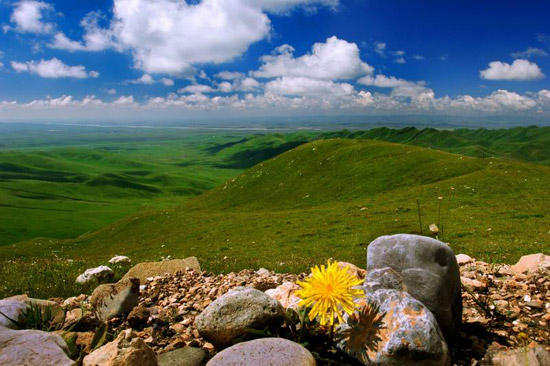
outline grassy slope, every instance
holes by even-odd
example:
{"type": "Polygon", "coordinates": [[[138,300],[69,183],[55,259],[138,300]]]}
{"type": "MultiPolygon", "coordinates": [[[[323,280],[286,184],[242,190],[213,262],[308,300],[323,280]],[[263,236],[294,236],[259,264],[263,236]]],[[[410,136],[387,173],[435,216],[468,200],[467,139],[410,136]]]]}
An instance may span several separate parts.
{"type": "MultiPolygon", "coordinates": [[[[218,167],[221,161],[202,150],[209,145],[210,137],[199,135],[190,136],[181,135],[177,141],[164,136],[156,138],[150,135],[150,141],[141,141],[143,136],[136,137],[121,135],[117,141],[110,141],[100,136],[96,142],[94,138],[78,140],[68,137],[66,141],[67,147],[54,147],[57,141],[46,138],[41,139],[44,146],[34,146],[38,141],[34,138],[30,140],[33,144],[32,148],[0,150],[0,216],[2,220],[0,227],[0,246],[40,236],[59,238],[75,237],[85,232],[98,229],[138,210],[172,206],[214,187],[241,171],[218,167]]],[[[213,140],[219,143],[235,136],[219,136],[213,140]]]]}
{"type": "Polygon", "coordinates": [[[515,261],[521,254],[549,249],[548,208],[550,204],[546,189],[550,184],[550,167],[497,159],[476,159],[418,147],[375,141],[335,139],[308,143],[260,164],[218,187],[186,202],[177,208],[140,212],[75,240],[61,241],[39,239],[19,244],[5,255],[29,256],[58,254],[63,257],[80,258],[99,262],[114,254],[127,254],[138,260],[157,258],[168,255],[175,257],[197,255],[207,270],[231,270],[246,267],[261,267],[298,271],[332,257],[363,265],[366,244],[379,235],[401,232],[420,233],[416,204],[418,198],[422,208],[423,230],[426,234],[428,224],[437,223],[440,202],[445,239],[458,252],[464,252],[488,260],[515,261]],[[450,188],[454,187],[449,211],[450,188]]]}

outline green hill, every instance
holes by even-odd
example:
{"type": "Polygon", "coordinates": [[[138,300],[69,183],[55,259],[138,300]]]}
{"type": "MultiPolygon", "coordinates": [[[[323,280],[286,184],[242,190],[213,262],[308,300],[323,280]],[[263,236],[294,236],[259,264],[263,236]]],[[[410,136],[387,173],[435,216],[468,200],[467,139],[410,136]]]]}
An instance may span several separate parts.
{"type": "Polygon", "coordinates": [[[549,250],[549,205],[550,167],[496,158],[481,159],[407,145],[357,139],[329,139],[307,143],[257,165],[225,183],[174,208],[139,212],[94,232],[83,235],[74,240],[55,240],[37,239],[6,248],[5,256],[30,257],[53,255],[98,262],[116,254],[126,254],[137,260],[153,259],[169,255],[173,257],[196,255],[207,270],[224,270],[255,267],[295,271],[301,270],[332,257],[364,265],[366,245],[377,236],[402,232],[427,234],[429,224],[436,223],[442,228],[442,238],[450,244],[456,252],[464,252],[485,260],[511,262],[523,254],[549,250]],[[421,209],[422,228],[420,228],[417,201],[421,209]]]}

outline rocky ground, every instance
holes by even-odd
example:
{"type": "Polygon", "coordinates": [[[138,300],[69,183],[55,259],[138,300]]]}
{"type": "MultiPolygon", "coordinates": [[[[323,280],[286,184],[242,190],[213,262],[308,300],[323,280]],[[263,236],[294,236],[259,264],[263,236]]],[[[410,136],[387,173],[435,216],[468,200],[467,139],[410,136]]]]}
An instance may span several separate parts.
{"type": "MultiPolygon", "coordinates": [[[[167,275],[144,277],[138,290],[136,281],[131,279],[125,289],[123,281],[116,285],[104,285],[104,291],[115,291],[111,297],[115,299],[125,290],[124,299],[135,296],[135,301],[129,309],[108,307],[102,310],[111,335],[121,334],[110,347],[122,349],[118,344],[133,342],[131,346],[142,351],[144,359],[158,357],[160,365],[173,365],[168,362],[174,350],[201,350],[205,353],[186,355],[197,360],[184,365],[204,365],[223,348],[200,336],[196,319],[211,303],[236,287],[250,287],[264,292],[281,303],[283,307],[295,308],[298,300],[293,294],[296,281],[305,279],[306,274],[297,275],[276,273],[261,269],[257,271],[248,270],[222,275],[200,271],[196,265],[167,275]],[[160,355],[169,355],[162,363],[160,355]],[[130,314],[123,316],[118,315],[131,310],[130,314]]],[[[549,355],[537,356],[542,354],[536,343],[550,352],[550,257],[540,255],[526,256],[515,266],[491,264],[475,260],[465,255],[457,255],[456,259],[460,267],[463,311],[462,326],[458,337],[451,346],[452,365],[520,365],[506,359],[517,355],[502,356],[511,349],[520,349],[522,357],[536,357],[533,365],[550,365],[550,359],[542,360],[549,355]]],[[[93,296],[84,295],[68,299],[50,299],[70,309],[66,322],[80,318],[83,310],[89,309],[98,295],[95,291],[93,296]]],[[[358,365],[357,361],[334,358],[331,362],[330,356],[316,363],[320,365],[358,365]]],[[[87,336],[78,337],[79,342],[88,346],[93,335],[86,332],[87,336]]],[[[115,363],[102,363],[84,359],[84,365],[114,365],[115,363]]],[[[354,267],[353,274],[360,277],[365,277],[365,271],[354,267]]],[[[83,324],[77,327],[91,329],[98,324],[83,324]]],[[[2,334],[12,337],[12,333],[0,332],[0,343],[2,334]]],[[[0,344],[0,361],[2,360],[2,348],[0,344]]],[[[14,300],[27,301],[21,297],[14,300]]]]}

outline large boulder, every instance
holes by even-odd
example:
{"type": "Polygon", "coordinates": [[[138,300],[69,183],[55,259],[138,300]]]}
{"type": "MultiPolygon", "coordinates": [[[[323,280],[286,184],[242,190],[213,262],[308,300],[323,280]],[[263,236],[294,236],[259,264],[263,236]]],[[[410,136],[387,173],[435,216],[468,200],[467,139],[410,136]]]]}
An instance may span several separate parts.
{"type": "Polygon", "coordinates": [[[90,304],[100,320],[105,321],[131,311],[138,303],[139,299],[139,293],[140,281],[136,278],[128,278],[122,280],[115,284],[106,284],[98,286],[91,295],[90,300],[90,304]]]}
{"type": "Polygon", "coordinates": [[[95,282],[107,282],[112,280],[114,276],[114,272],[108,267],[103,265],[95,268],[86,269],[85,272],[78,276],[76,280],[77,283],[84,285],[95,282]]]}
{"type": "MultiPolygon", "coordinates": [[[[369,358],[374,365],[385,366],[449,366],[451,363],[448,346],[441,332],[437,322],[430,310],[408,293],[391,289],[381,289],[368,294],[366,299],[361,300],[359,305],[367,303],[378,306],[383,317],[383,326],[376,335],[380,338],[375,351],[368,351],[369,358]]],[[[361,362],[360,352],[351,350],[350,355],[358,358],[361,362]]],[[[338,331],[349,328],[345,323],[338,331]]],[[[357,340],[353,339],[351,344],[356,344],[357,340]]],[[[339,347],[346,348],[341,343],[339,347]]]]}
{"type": "Polygon", "coordinates": [[[72,366],[77,364],[68,357],[68,349],[64,340],[58,334],[34,330],[12,330],[0,327],[0,365],[5,366],[34,366],[38,365],[45,366],[72,366]]]}
{"type": "Polygon", "coordinates": [[[165,353],[161,354],[157,356],[158,366],[198,366],[202,365],[202,363],[206,356],[206,352],[202,349],[188,346],[165,353]]]}
{"type": "Polygon", "coordinates": [[[462,311],[461,285],[459,267],[454,254],[448,245],[432,238],[414,235],[401,234],[390,236],[381,236],[368,246],[366,287],[368,291],[374,291],[378,289],[393,289],[405,291],[424,304],[435,316],[443,333],[447,340],[452,340],[457,333],[461,323],[462,311]]]}
{"type": "Polygon", "coordinates": [[[312,354],[302,346],[291,341],[281,338],[265,338],[241,343],[226,349],[215,356],[207,363],[207,366],[309,366],[316,366],[316,362],[312,354]]]}
{"type": "Polygon", "coordinates": [[[113,341],[97,349],[93,352],[85,357],[83,361],[83,366],[157,366],[157,360],[155,352],[140,338],[135,335],[131,330],[125,330],[113,341]]]}
{"type": "Polygon", "coordinates": [[[142,283],[146,283],[147,278],[150,277],[161,276],[165,274],[175,274],[178,272],[184,271],[189,268],[200,271],[200,266],[198,260],[194,257],[188,257],[190,258],[172,260],[157,262],[145,262],[137,264],[130,269],[123,278],[124,279],[131,277],[138,278],[142,283]]]}
{"type": "Polygon", "coordinates": [[[23,319],[23,314],[27,308],[27,304],[23,301],[11,299],[0,300],[0,327],[13,328],[17,328],[16,324],[11,321],[12,320],[19,322],[23,319]]]}
{"type": "Polygon", "coordinates": [[[65,312],[62,306],[58,303],[54,301],[49,300],[37,299],[28,297],[28,295],[24,294],[22,295],[18,295],[7,298],[4,300],[17,300],[23,302],[28,306],[41,309],[43,315],[51,315],[51,326],[56,327],[63,325],[64,320],[65,316],[65,312]]]}
{"type": "Polygon", "coordinates": [[[208,339],[217,346],[225,346],[230,345],[233,340],[237,338],[247,336],[252,328],[262,330],[269,326],[276,326],[281,324],[284,319],[284,312],[283,308],[279,302],[262,292],[253,288],[237,287],[226,294],[220,297],[208,306],[196,319],[195,323],[200,335],[208,339]]]}

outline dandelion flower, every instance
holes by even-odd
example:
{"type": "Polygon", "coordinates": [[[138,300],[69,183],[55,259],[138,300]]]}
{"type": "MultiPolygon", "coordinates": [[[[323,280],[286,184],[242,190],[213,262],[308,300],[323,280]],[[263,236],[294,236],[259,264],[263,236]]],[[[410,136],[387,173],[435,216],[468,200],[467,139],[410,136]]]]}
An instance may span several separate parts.
{"type": "Polygon", "coordinates": [[[356,305],[353,298],[363,294],[363,290],[359,289],[354,289],[354,287],[360,285],[363,281],[348,273],[348,267],[340,268],[337,263],[329,260],[327,265],[316,266],[311,269],[312,275],[303,282],[297,282],[302,288],[295,293],[302,299],[298,306],[312,307],[309,313],[309,319],[312,320],[319,316],[321,325],[324,326],[328,323],[333,326],[336,317],[339,322],[344,322],[343,313],[351,314],[355,311],[356,305]]]}

